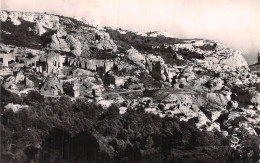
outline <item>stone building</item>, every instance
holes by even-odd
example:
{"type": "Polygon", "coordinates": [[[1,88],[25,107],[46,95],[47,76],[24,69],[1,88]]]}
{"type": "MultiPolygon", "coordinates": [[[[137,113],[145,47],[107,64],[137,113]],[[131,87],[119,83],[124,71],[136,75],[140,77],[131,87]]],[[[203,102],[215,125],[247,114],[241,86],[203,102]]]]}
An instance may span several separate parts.
{"type": "Polygon", "coordinates": [[[6,67],[10,65],[11,63],[15,62],[15,54],[0,54],[0,61],[2,64],[2,66],[6,67]]]}

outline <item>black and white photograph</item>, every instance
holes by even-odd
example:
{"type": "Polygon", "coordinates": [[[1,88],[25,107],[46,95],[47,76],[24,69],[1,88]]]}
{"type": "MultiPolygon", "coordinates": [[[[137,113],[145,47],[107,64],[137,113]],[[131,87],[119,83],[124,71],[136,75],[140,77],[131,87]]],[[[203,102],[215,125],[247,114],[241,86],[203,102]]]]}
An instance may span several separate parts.
{"type": "Polygon", "coordinates": [[[0,96],[1,144],[0,163],[6,163],[260,163],[260,0],[0,0],[0,96]]]}

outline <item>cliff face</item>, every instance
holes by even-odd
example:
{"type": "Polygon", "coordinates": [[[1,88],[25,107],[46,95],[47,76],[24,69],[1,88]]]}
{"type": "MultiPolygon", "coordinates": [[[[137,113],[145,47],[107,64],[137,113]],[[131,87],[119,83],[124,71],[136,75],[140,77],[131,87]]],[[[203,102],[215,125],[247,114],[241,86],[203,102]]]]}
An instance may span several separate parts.
{"type": "MultiPolygon", "coordinates": [[[[0,59],[2,63],[0,73],[0,81],[5,89],[28,98],[32,90],[41,93],[36,98],[43,99],[41,95],[55,97],[66,96],[71,100],[75,101],[75,105],[69,109],[73,113],[86,105],[77,103],[81,100],[102,105],[105,109],[113,103],[120,107],[122,115],[117,115],[123,118],[135,112],[141,117],[152,114],[167,121],[167,117],[186,124],[191,124],[199,131],[217,133],[229,140],[234,134],[238,135],[240,143],[231,141],[232,152],[236,153],[234,146],[241,148],[242,153],[248,157],[253,155],[251,151],[243,147],[248,145],[245,137],[250,136],[254,138],[259,134],[260,114],[260,99],[259,86],[260,78],[250,70],[258,69],[259,65],[249,66],[238,50],[233,50],[216,41],[199,39],[178,39],[164,32],[138,33],[120,29],[104,28],[99,27],[83,19],[78,19],[49,14],[0,11],[1,30],[0,59]]],[[[116,158],[121,149],[120,142],[124,144],[130,143],[129,148],[146,150],[146,148],[159,149],[164,148],[157,145],[141,147],[144,143],[149,144],[142,141],[134,146],[130,144],[140,139],[129,127],[121,132],[116,133],[109,139],[98,138],[95,134],[102,134],[100,129],[94,133],[90,133],[91,137],[95,138],[101,152],[116,158]],[[128,139],[124,139],[125,132],[132,136],[128,139]],[[109,147],[109,152],[101,150],[109,147]]],[[[65,121],[61,115],[64,111],[60,111],[57,126],[64,124],[71,127],[74,133],[81,133],[80,129],[75,129],[76,124],[70,125],[71,120],[65,121]]],[[[158,137],[151,135],[143,135],[148,142],[161,140],[160,134],[168,134],[168,129],[157,131],[158,137]]],[[[108,109],[108,113],[100,114],[93,124],[100,120],[104,116],[110,116],[118,113],[108,109]]],[[[76,122],[89,113],[84,111],[77,115],[76,122]]],[[[185,139],[185,134],[181,133],[184,146],[186,141],[191,143],[193,138],[185,139]]],[[[125,123],[118,119],[112,124],[117,127],[125,123]]],[[[86,120],[83,125],[79,125],[90,132],[89,126],[83,126],[90,120],[86,120]]],[[[30,103],[27,99],[28,105],[33,105],[37,102],[30,103]]],[[[145,124],[150,119],[145,119],[145,124]]]]}
{"type": "Polygon", "coordinates": [[[67,18],[54,15],[37,13],[29,13],[17,12],[1,11],[0,16],[1,24],[4,41],[8,44],[21,45],[26,47],[30,47],[40,49],[46,45],[54,50],[60,50],[66,52],[70,52],[76,56],[86,55],[90,54],[89,49],[94,48],[102,50],[106,50],[115,51],[117,47],[109,37],[109,35],[103,31],[101,31],[82,22],[80,22],[72,18],[67,18]],[[20,37],[25,34],[31,38],[26,46],[22,39],[26,37],[20,37]],[[8,38],[11,39],[13,40],[8,40],[8,38]]]}

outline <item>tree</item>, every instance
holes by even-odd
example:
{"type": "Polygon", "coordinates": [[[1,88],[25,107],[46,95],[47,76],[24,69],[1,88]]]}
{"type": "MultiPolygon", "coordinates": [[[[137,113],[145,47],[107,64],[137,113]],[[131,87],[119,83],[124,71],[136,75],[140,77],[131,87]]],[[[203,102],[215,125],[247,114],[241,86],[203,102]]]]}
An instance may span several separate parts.
{"type": "Polygon", "coordinates": [[[39,103],[43,102],[45,100],[44,96],[39,93],[40,92],[35,91],[31,91],[31,93],[30,91],[24,99],[24,101],[26,104],[39,103]]]}
{"type": "Polygon", "coordinates": [[[115,120],[119,118],[120,114],[119,113],[119,109],[116,105],[112,104],[107,110],[107,118],[111,120],[115,120]]]}

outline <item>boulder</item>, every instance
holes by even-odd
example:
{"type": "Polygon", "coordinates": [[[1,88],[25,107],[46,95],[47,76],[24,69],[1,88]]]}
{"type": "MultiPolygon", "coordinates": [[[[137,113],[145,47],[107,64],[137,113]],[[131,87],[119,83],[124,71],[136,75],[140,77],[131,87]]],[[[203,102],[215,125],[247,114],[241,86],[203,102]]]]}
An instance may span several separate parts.
{"type": "Polygon", "coordinates": [[[8,19],[8,15],[6,11],[0,11],[0,21],[4,22],[8,19]]]}
{"type": "Polygon", "coordinates": [[[53,74],[52,74],[48,76],[40,87],[40,93],[44,95],[55,96],[60,95],[58,94],[63,94],[63,89],[62,84],[58,77],[53,74]]]}
{"type": "Polygon", "coordinates": [[[186,104],[190,104],[190,105],[194,103],[194,99],[193,99],[192,95],[184,94],[177,94],[171,93],[173,94],[168,94],[166,97],[163,92],[163,94],[161,94],[158,92],[159,93],[158,95],[163,97],[162,101],[167,102],[177,102],[182,101],[186,103],[186,104]]]}
{"type": "Polygon", "coordinates": [[[251,93],[252,97],[250,101],[255,105],[260,105],[260,93],[256,91],[254,91],[251,93]]]}
{"type": "Polygon", "coordinates": [[[16,76],[15,79],[15,83],[17,83],[25,81],[25,77],[22,71],[19,71],[16,76]]]}
{"type": "Polygon", "coordinates": [[[220,106],[226,106],[228,101],[229,101],[228,98],[223,95],[224,94],[218,93],[214,93],[210,92],[212,93],[207,93],[207,98],[210,103],[216,104],[220,106]]]}
{"type": "Polygon", "coordinates": [[[66,40],[67,44],[70,48],[71,52],[76,56],[81,56],[82,48],[81,50],[82,46],[81,43],[76,37],[71,35],[67,35],[66,40]]]}
{"type": "Polygon", "coordinates": [[[11,76],[7,78],[4,82],[3,87],[7,89],[15,90],[19,89],[17,87],[16,81],[15,83],[16,80],[14,76],[11,76]]]}
{"type": "Polygon", "coordinates": [[[205,129],[208,131],[215,132],[216,130],[220,132],[221,131],[220,126],[220,124],[215,122],[213,123],[205,129]]]}
{"type": "Polygon", "coordinates": [[[224,81],[220,78],[216,78],[209,80],[208,83],[210,87],[208,88],[212,91],[221,90],[224,85],[224,81]]]}
{"type": "Polygon", "coordinates": [[[64,36],[67,36],[67,33],[63,27],[61,27],[57,29],[57,37],[60,38],[64,36]]]}
{"type": "Polygon", "coordinates": [[[22,108],[28,107],[28,105],[22,105],[10,103],[8,104],[4,107],[6,111],[7,110],[11,110],[15,113],[19,112],[22,108]]]}
{"type": "Polygon", "coordinates": [[[146,56],[146,70],[147,68],[151,76],[158,80],[166,81],[166,78],[167,80],[165,73],[166,75],[165,71],[166,72],[164,60],[159,56],[155,56],[150,54],[146,56]]]}
{"type": "Polygon", "coordinates": [[[111,106],[114,102],[113,100],[100,100],[99,102],[98,100],[98,104],[102,106],[103,109],[106,109],[111,106]]]}
{"type": "Polygon", "coordinates": [[[47,31],[45,27],[43,27],[43,23],[40,21],[36,21],[35,29],[35,33],[40,36],[42,35],[47,31]]]}
{"type": "Polygon", "coordinates": [[[110,50],[114,52],[117,50],[117,46],[116,45],[110,38],[109,34],[105,32],[101,31],[96,31],[96,38],[95,36],[96,40],[97,46],[96,45],[97,49],[104,50],[110,50]]]}
{"type": "Polygon", "coordinates": [[[33,81],[26,77],[25,80],[25,82],[26,86],[30,88],[34,86],[34,85],[33,81]]]}
{"type": "Polygon", "coordinates": [[[67,40],[65,40],[60,37],[58,37],[58,34],[53,34],[52,36],[52,40],[50,46],[52,49],[57,50],[61,50],[67,52],[71,51],[70,50],[70,49],[66,41],[67,40]]]}
{"type": "Polygon", "coordinates": [[[248,67],[248,64],[242,55],[240,51],[234,51],[233,53],[232,51],[232,55],[231,53],[228,59],[226,59],[220,60],[220,64],[228,65],[232,67],[238,68],[239,67],[248,67]]]}
{"type": "Polygon", "coordinates": [[[132,48],[127,50],[127,55],[128,59],[129,59],[134,62],[134,63],[139,65],[142,64],[144,65],[145,63],[145,56],[140,53],[135,49],[132,47],[132,48]]]}
{"type": "Polygon", "coordinates": [[[122,114],[123,114],[127,111],[127,107],[120,107],[119,109],[119,113],[122,114]]]}
{"type": "Polygon", "coordinates": [[[9,17],[11,21],[14,25],[20,25],[21,23],[21,21],[19,19],[19,13],[17,12],[10,12],[9,15],[9,17]]]}
{"type": "Polygon", "coordinates": [[[87,70],[86,70],[78,68],[74,70],[73,73],[73,77],[77,77],[75,78],[82,77],[92,77],[96,75],[92,72],[87,70]]]}

